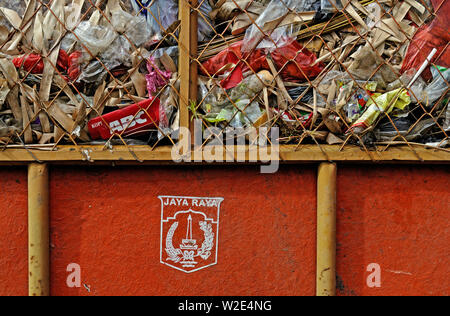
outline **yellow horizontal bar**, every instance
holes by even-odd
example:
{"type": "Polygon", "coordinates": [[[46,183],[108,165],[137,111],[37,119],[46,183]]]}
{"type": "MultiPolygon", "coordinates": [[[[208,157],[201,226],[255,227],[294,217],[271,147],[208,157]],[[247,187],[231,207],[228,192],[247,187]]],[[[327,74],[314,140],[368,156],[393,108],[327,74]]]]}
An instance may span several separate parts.
{"type": "MultiPolygon", "coordinates": [[[[27,149],[7,149],[0,152],[0,164],[36,162],[37,161],[50,163],[65,162],[81,163],[120,162],[140,162],[155,163],[164,162],[169,163],[173,162],[171,151],[172,147],[166,146],[157,148],[153,150],[148,146],[132,146],[128,148],[124,146],[116,146],[113,150],[107,149],[102,146],[59,146],[56,151],[47,150],[27,149]]],[[[297,149],[293,146],[280,146],[279,155],[275,155],[281,162],[325,162],[329,161],[336,162],[419,162],[450,163],[450,152],[434,149],[428,149],[418,146],[413,146],[414,152],[409,146],[395,147],[383,151],[384,147],[368,152],[356,146],[347,146],[342,150],[337,146],[324,145],[320,146],[314,145],[303,145],[297,149]]],[[[249,158],[254,157],[261,158],[258,150],[247,146],[232,146],[228,152],[225,148],[222,160],[231,159],[228,163],[243,162],[241,163],[259,162],[249,158]],[[239,160],[238,153],[242,153],[239,160]]],[[[194,154],[192,154],[192,162],[194,162],[194,154]]]]}

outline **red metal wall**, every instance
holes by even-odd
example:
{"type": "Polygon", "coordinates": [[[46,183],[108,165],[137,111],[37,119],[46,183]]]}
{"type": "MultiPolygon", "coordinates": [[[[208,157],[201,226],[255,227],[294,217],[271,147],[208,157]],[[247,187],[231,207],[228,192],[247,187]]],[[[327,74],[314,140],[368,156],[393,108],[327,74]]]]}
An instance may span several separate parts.
{"type": "MultiPolygon", "coordinates": [[[[260,175],[258,167],[225,167],[183,168],[179,167],[73,168],[51,167],[51,198],[52,294],[57,295],[315,295],[316,167],[284,165],[276,175],[260,175]],[[160,195],[224,197],[221,209],[218,264],[189,275],[160,264],[160,228],[161,208],[160,195]],[[68,288],[66,267],[72,263],[80,264],[83,287],[77,289],[68,288]]],[[[339,166],[338,185],[338,284],[340,295],[450,295],[448,258],[449,254],[449,167],[397,166],[339,166]],[[369,275],[367,267],[371,262],[381,266],[381,288],[368,288],[366,280],[369,275]]],[[[26,170],[1,168],[0,173],[2,198],[0,202],[0,265],[1,295],[27,295],[27,207],[26,170]]]]}
{"type": "Polygon", "coordinates": [[[27,255],[28,249],[28,233],[27,206],[28,208],[27,191],[27,173],[26,168],[16,168],[0,167],[0,296],[19,295],[28,295],[28,259],[27,255]]]}
{"type": "Polygon", "coordinates": [[[52,281],[52,293],[60,295],[73,294],[90,295],[145,295],[313,295],[315,275],[315,181],[316,174],[314,168],[294,167],[284,168],[276,175],[260,175],[258,167],[242,168],[159,168],[89,169],[75,173],[70,169],[57,169],[52,172],[51,224],[54,248],[52,252],[52,269],[56,272],[52,281]],[[158,195],[213,197],[224,197],[221,209],[218,264],[190,275],[170,268],[160,263],[160,236],[161,204],[158,195]],[[80,264],[82,271],[82,281],[91,289],[69,289],[66,285],[66,266],[71,263],[80,264]]]}
{"type": "Polygon", "coordinates": [[[444,166],[437,167],[403,166],[375,167],[369,166],[360,168],[340,166],[338,176],[338,262],[337,267],[340,295],[450,295],[450,268],[449,264],[450,252],[450,185],[449,168],[444,166]],[[367,271],[367,266],[373,263],[378,264],[381,268],[381,288],[368,288],[367,279],[371,273],[367,271]]]}

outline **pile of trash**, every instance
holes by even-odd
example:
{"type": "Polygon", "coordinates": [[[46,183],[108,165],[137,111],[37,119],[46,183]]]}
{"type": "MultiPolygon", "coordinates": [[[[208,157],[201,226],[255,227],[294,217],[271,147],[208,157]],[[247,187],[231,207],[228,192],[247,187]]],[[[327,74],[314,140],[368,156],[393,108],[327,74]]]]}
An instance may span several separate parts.
{"type": "MultiPolygon", "coordinates": [[[[449,146],[450,120],[449,98],[450,94],[449,0],[203,0],[192,11],[198,13],[198,57],[192,64],[199,64],[198,101],[191,104],[192,116],[204,121],[206,126],[219,127],[225,131],[229,128],[280,127],[280,142],[288,144],[343,144],[369,145],[414,143],[443,148],[449,146]]],[[[0,145],[9,145],[113,142],[136,144],[159,143],[179,127],[179,101],[178,48],[180,29],[178,13],[179,0],[54,0],[48,3],[38,0],[0,0],[0,145]]]]}
{"type": "Polygon", "coordinates": [[[389,145],[412,143],[438,147],[449,147],[450,124],[449,95],[450,69],[449,27],[450,0],[379,0],[218,0],[212,6],[213,10],[209,16],[215,25],[215,31],[208,41],[200,45],[199,56],[201,61],[198,105],[194,113],[210,125],[223,129],[268,126],[281,128],[281,143],[294,144],[326,144],[389,145]]]}
{"type": "MultiPolygon", "coordinates": [[[[38,0],[0,0],[0,145],[38,145],[68,143],[73,144],[113,141],[124,143],[143,144],[165,137],[165,132],[172,129],[172,124],[176,124],[178,109],[178,47],[173,45],[177,36],[177,28],[170,30],[163,27],[177,19],[177,7],[173,8],[176,12],[164,10],[164,15],[159,16],[163,25],[157,27],[149,18],[149,11],[143,11],[139,1],[101,0],[96,1],[74,0],[54,0],[47,4],[38,0]]],[[[154,7],[162,5],[168,1],[156,1],[154,7]]]]}

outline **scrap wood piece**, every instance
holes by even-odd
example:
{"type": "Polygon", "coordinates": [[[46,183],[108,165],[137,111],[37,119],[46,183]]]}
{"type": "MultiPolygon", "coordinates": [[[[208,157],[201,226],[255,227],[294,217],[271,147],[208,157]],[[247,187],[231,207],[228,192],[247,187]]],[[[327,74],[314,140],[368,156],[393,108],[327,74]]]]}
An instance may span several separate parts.
{"type": "Polygon", "coordinates": [[[25,108],[29,106],[25,96],[21,94],[20,98],[21,108],[23,120],[22,119],[23,124],[24,134],[24,142],[27,144],[31,144],[33,141],[32,131],[31,129],[30,118],[28,114],[28,110],[25,108]]]}
{"type": "Polygon", "coordinates": [[[219,19],[223,21],[229,20],[233,18],[238,13],[242,11],[246,10],[254,3],[260,4],[251,0],[231,0],[233,1],[225,0],[221,0],[216,4],[216,8],[210,14],[211,19],[219,19]]]}
{"type": "MultiPolygon", "coordinates": [[[[64,130],[62,130],[57,126],[55,126],[55,140],[60,140],[60,139],[66,131],[69,135],[73,135],[74,131],[77,129],[78,125],[76,121],[72,119],[66,114],[63,112],[56,102],[51,103],[47,101],[48,105],[46,109],[49,114],[54,119],[59,123],[64,130]]],[[[79,138],[84,141],[88,141],[90,138],[83,129],[80,132],[79,138]]]]}
{"type": "Polygon", "coordinates": [[[244,33],[248,27],[252,25],[254,23],[251,21],[256,21],[259,16],[263,13],[266,8],[266,7],[256,2],[253,2],[252,6],[244,12],[238,15],[234,20],[233,27],[232,25],[231,31],[232,35],[236,35],[244,33]]]}
{"type": "MultiPolygon", "coordinates": [[[[381,46],[384,45],[387,40],[387,39],[392,36],[388,33],[378,28],[377,28],[373,36],[372,41],[367,43],[366,46],[370,48],[369,43],[376,49],[377,49],[381,46]]],[[[383,47],[383,52],[384,50],[384,46],[383,47]]]]}
{"type": "Polygon", "coordinates": [[[12,62],[12,61],[6,58],[0,58],[0,70],[3,74],[5,79],[7,80],[10,87],[11,88],[15,86],[16,86],[19,81],[19,75],[16,68],[12,62]]]}
{"type": "Polygon", "coordinates": [[[43,133],[49,133],[51,132],[51,128],[49,119],[39,98],[38,93],[36,89],[36,87],[31,88],[26,85],[24,85],[24,91],[28,98],[28,99],[32,101],[34,105],[34,113],[38,113],[39,119],[42,129],[43,133]]]}
{"type": "Polygon", "coordinates": [[[25,12],[20,24],[20,29],[25,32],[30,27],[32,23],[31,23],[34,13],[35,15],[36,4],[36,0],[29,0],[28,4],[26,8],[25,12]]]}
{"type": "Polygon", "coordinates": [[[18,86],[14,86],[11,90],[7,97],[7,101],[12,111],[13,115],[16,120],[21,121],[23,118],[22,111],[18,99],[19,101],[19,88],[18,86]]]}
{"type": "Polygon", "coordinates": [[[53,33],[57,32],[56,37],[59,37],[58,33],[62,33],[61,29],[62,25],[57,21],[65,21],[64,6],[66,0],[54,0],[46,14],[44,18],[44,41],[47,42],[52,39],[56,35],[53,33]]]}
{"type": "Polygon", "coordinates": [[[411,5],[407,2],[406,1],[404,2],[400,2],[394,7],[393,14],[395,20],[399,22],[402,22],[410,10],[411,9],[411,5]]]}
{"type": "MultiPolygon", "coordinates": [[[[333,55],[338,53],[342,48],[346,47],[351,44],[354,44],[355,42],[360,40],[362,38],[358,35],[354,35],[356,36],[349,36],[345,38],[344,42],[340,46],[325,54],[316,59],[316,61],[311,65],[314,66],[323,61],[327,59],[333,55]]],[[[362,37],[363,36],[367,33],[362,33],[362,37]]],[[[324,45],[323,49],[327,49],[324,45]]]]}
{"type": "MultiPolygon", "coordinates": [[[[270,69],[274,77],[278,87],[280,90],[285,99],[286,100],[288,100],[292,105],[294,101],[289,94],[280,75],[277,70],[273,61],[272,57],[269,55],[267,57],[267,61],[270,69]]],[[[287,107],[285,103],[283,101],[283,107],[286,106],[286,108],[282,108],[286,111],[287,107]]]]}
{"type": "Polygon", "coordinates": [[[49,101],[51,87],[55,71],[53,65],[56,65],[59,55],[60,47],[59,43],[53,50],[48,58],[44,56],[43,61],[44,59],[44,67],[43,76],[41,82],[39,97],[43,102],[49,101]]]}
{"type": "Polygon", "coordinates": [[[94,107],[90,109],[87,114],[89,117],[91,119],[95,117],[103,115],[103,112],[106,105],[105,93],[106,83],[104,80],[103,82],[97,89],[94,95],[93,106],[94,107]]]}
{"type": "Polygon", "coordinates": [[[2,78],[0,78],[0,109],[6,101],[7,97],[11,90],[9,87],[8,82],[6,79],[2,78]]]}
{"type": "Polygon", "coordinates": [[[178,72],[178,69],[175,63],[171,57],[165,52],[160,59],[160,61],[167,71],[174,73],[178,72]]]}
{"type": "Polygon", "coordinates": [[[76,106],[80,103],[77,98],[73,92],[70,88],[68,84],[59,74],[55,74],[53,78],[53,83],[66,94],[75,106],[76,106]]]}
{"type": "Polygon", "coordinates": [[[409,34],[410,34],[411,30],[409,25],[403,22],[396,22],[394,19],[390,18],[389,18],[381,20],[379,27],[380,29],[388,33],[401,42],[407,41],[407,37],[404,33],[409,34]],[[405,31],[403,32],[401,30],[401,29],[405,31]],[[400,24],[400,29],[399,27],[400,24]]]}
{"type": "Polygon", "coordinates": [[[418,27],[422,27],[425,23],[425,22],[414,10],[410,10],[412,11],[409,11],[409,15],[411,19],[418,27]]]}
{"type": "Polygon", "coordinates": [[[19,30],[22,22],[22,20],[17,12],[11,9],[4,7],[0,7],[0,11],[9,23],[17,30],[19,30]]]}
{"type": "Polygon", "coordinates": [[[81,12],[85,2],[85,0],[73,0],[72,3],[72,11],[68,18],[70,17],[74,21],[79,21],[79,20],[81,16],[81,12]]]}
{"type": "Polygon", "coordinates": [[[426,9],[423,5],[419,3],[415,0],[405,0],[407,3],[413,7],[422,14],[424,14],[426,10],[426,9]]]}
{"type": "Polygon", "coordinates": [[[329,145],[334,145],[343,144],[344,142],[343,140],[332,133],[329,133],[326,140],[329,145]]]}
{"type": "Polygon", "coordinates": [[[44,144],[51,143],[49,142],[53,139],[54,135],[53,133],[43,133],[39,141],[39,144],[43,145],[44,144]]]}
{"type": "Polygon", "coordinates": [[[44,40],[43,21],[43,15],[41,11],[38,11],[34,19],[34,30],[33,39],[32,41],[33,45],[38,51],[42,53],[46,53],[45,50],[44,40]]]}
{"type": "Polygon", "coordinates": [[[302,24],[306,22],[309,22],[313,20],[316,14],[316,12],[312,11],[308,12],[302,12],[294,13],[290,12],[286,15],[279,18],[275,20],[267,22],[261,29],[265,32],[269,32],[275,29],[285,26],[296,24],[302,24]]]}
{"type": "Polygon", "coordinates": [[[357,22],[367,30],[369,30],[369,28],[362,18],[350,2],[350,0],[342,0],[342,2],[345,8],[345,11],[351,15],[357,22]]]}
{"type": "Polygon", "coordinates": [[[145,75],[139,72],[139,67],[137,68],[133,68],[129,70],[131,80],[139,97],[145,97],[147,94],[147,83],[145,75]]]}

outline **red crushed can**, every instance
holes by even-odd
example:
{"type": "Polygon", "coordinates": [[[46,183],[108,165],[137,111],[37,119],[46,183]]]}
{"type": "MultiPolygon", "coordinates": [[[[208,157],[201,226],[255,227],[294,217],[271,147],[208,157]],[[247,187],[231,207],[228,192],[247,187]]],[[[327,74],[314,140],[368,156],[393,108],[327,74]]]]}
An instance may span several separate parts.
{"type": "Polygon", "coordinates": [[[122,137],[135,136],[139,136],[147,133],[159,125],[160,115],[160,100],[157,98],[150,98],[152,99],[142,101],[138,103],[93,119],[88,122],[88,126],[90,135],[93,140],[98,139],[108,140],[113,135],[121,135],[122,137]]]}

